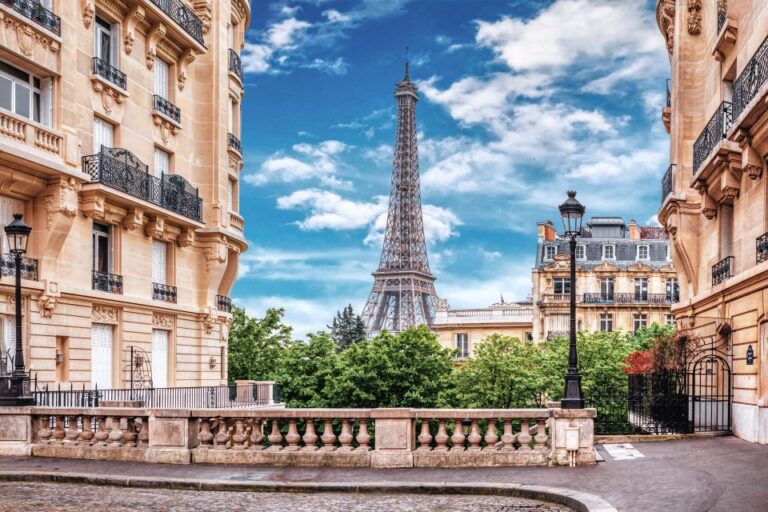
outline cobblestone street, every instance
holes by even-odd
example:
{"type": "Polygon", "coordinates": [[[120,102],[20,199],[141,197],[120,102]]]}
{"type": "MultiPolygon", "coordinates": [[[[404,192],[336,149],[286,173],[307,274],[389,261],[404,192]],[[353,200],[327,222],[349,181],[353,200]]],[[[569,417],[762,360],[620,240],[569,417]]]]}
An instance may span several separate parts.
{"type": "Polygon", "coordinates": [[[112,512],[131,511],[175,511],[204,510],[208,512],[224,511],[228,512],[247,511],[271,512],[275,511],[374,512],[436,511],[447,512],[567,512],[571,510],[562,506],[548,505],[535,501],[517,498],[488,496],[351,494],[331,493],[271,493],[196,491],[127,488],[70,484],[18,483],[0,483],[0,512],[24,510],[35,510],[57,512],[71,512],[99,508],[112,512]]]}

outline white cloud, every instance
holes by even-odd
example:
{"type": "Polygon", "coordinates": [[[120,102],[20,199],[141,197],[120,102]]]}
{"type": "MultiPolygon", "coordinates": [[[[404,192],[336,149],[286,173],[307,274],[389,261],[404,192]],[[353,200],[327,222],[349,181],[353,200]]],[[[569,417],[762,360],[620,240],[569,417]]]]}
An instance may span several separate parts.
{"type": "Polygon", "coordinates": [[[266,41],[275,49],[290,48],[294,46],[298,37],[310,27],[313,26],[308,22],[291,17],[279,22],[271,26],[266,35],[266,41]]]}
{"type": "Polygon", "coordinates": [[[334,60],[327,60],[319,58],[316,58],[311,62],[303,66],[310,69],[315,69],[330,75],[345,75],[349,67],[342,57],[339,57],[334,60]]]}
{"type": "Polygon", "coordinates": [[[289,156],[279,151],[267,158],[262,164],[258,173],[245,174],[244,179],[247,183],[258,186],[273,182],[289,183],[317,179],[322,183],[333,188],[351,188],[351,182],[340,179],[337,175],[343,166],[339,160],[339,155],[350,148],[345,143],[335,140],[327,140],[317,144],[311,144],[304,142],[296,144],[291,147],[296,156],[289,156]]]}
{"type": "Polygon", "coordinates": [[[341,309],[346,303],[341,302],[335,310],[328,299],[309,300],[295,297],[279,295],[269,296],[235,297],[232,299],[236,305],[244,308],[249,316],[263,317],[268,308],[284,308],[285,312],[283,322],[293,328],[293,338],[302,339],[306,334],[320,330],[326,330],[327,324],[331,322],[337,309],[341,309]]]}

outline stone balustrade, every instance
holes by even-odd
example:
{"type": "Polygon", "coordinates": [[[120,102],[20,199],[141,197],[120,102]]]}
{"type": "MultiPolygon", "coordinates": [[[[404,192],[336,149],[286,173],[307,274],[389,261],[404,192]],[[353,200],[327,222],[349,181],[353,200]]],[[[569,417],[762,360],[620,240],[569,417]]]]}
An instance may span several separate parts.
{"type": "Polygon", "coordinates": [[[594,409],[564,410],[554,407],[534,409],[207,409],[83,408],[54,408],[48,407],[14,408],[0,408],[0,455],[16,455],[174,463],[363,467],[450,467],[566,465],[575,460],[577,464],[594,464],[593,433],[594,409]]]}
{"type": "Polygon", "coordinates": [[[32,146],[47,153],[50,153],[56,156],[62,156],[62,152],[63,136],[48,128],[28,120],[26,120],[4,112],[0,112],[0,135],[8,137],[22,144],[32,146]]]}

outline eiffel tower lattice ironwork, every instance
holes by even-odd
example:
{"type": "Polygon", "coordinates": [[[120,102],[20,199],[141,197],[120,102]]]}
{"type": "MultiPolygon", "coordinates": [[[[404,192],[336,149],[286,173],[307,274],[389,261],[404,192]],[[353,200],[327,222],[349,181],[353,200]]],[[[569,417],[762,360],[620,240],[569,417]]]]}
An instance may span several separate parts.
{"type": "Polygon", "coordinates": [[[386,329],[391,332],[399,332],[411,327],[423,324],[429,325],[433,322],[438,301],[434,286],[435,277],[430,271],[424,234],[421,199],[415,112],[418,95],[415,84],[410,80],[408,62],[406,62],[404,78],[397,85],[395,93],[398,108],[396,141],[394,151],[392,180],[386,228],[379,267],[373,274],[374,284],[363,311],[362,316],[369,334],[386,329]]]}

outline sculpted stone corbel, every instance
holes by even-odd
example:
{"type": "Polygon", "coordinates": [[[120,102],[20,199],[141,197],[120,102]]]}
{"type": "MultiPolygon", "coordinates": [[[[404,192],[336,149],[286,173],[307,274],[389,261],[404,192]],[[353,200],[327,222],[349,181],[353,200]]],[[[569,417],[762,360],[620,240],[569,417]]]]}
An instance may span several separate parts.
{"type": "Polygon", "coordinates": [[[194,229],[190,228],[184,228],[177,238],[177,244],[181,247],[189,247],[194,242],[195,238],[195,233],[194,229]]]}
{"type": "Polygon", "coordinates": [[[206,271],[210,273],[215,263],[222,264],[227,261],[228,251],[226,244],[217,241],[213,246],[205,247],[204,252],[206,271]]]}
{"type": "Polygon", "coordinates": [[[127,214],[122,223],[123,227],[129,231],[133,231],[134,230],[142,227],[144,222],[144,213],[142,209],[133,207],[135,208],[130,208],[127,214]]]}
{"type": "Polygon", "coordinates": [[[218,311],[214,308],[209,307],[205,309],[205,313],[202,320],[205,333],[207,334],[211,334],[216,323],[218,318],[218,311]]]}
{"type": "Polygon", "coordinates": [[[202,22],[202,33],[207,34],[211,28],[212,12],[211,0],[194,0],[193,6],[195,13],[202,22]]]}
{"type": "Polygon", "coordinates": [[[713,199],[706,190],[702,192],[702,208],[701,212],[709,221],[715,218],[717,214],[717,205],[713,199]]]}
{"type": "Polygon", "coordinates": [[[166,29],[165,25],[161,23],[157,23],[148,32],[146,40],[146,65],[149,70],[153,69],[154,64],[157,53],[157,45],[160,40],[166,36],[166,29]]]}
{"type": "Polygon", "coordinates": [[[81,8],[83,23],[86,29],[90,27],[94,17],[95,13],[94,0],[81,0],[81,8]]]}
{"type": "Polygon", "coordinates": [[[179,59],[178,66],[178,70],[177,81],[179,90],[182,91],[184,88],[187,77],[187,69],[189,65],[196,59],[196,53],[193,49],[189,48],[183,52],[179,59]]]}
{"type": "Polygon", "coordinates": [[[156,216],[151,218],[147,224],[145,231],[146,235],[152,238],[162,239],[164,234],[165,228],[165,219],[160,216],[156,216]]]}
{"type": "Polygon", "coordinates": [[[687,0],[688,8],[687,27],[689,35],[699,35],[702,30],[702,18],[701,14],[702,4],[702,0],[687,0]]]}
{"type": "Polygon", "coordinates": [[[57,300],[60,296],[60,290],[57,282],[49,281],[45,280],[45,291],[38,299],[38,307],[40,315],[45,318],[51,318],[57,302],[57,300]]]}
{"type": "Polygon", "coordinates": [[[741,166],[743,170],[748,176],[750,179],[755,180],[759,179],[762,173],[764,165],[764,160],[758,152],[753,148],[749,139],[745,139],[745,141],[741,144],[742,148],[742,159],[741,166]]]}
{"type": "Polygon", "coordinates": [[[98,304],[94,304],[92,307],[92,321],[96,323],[117,324],[118,322],[118,312],[117,308],[107,306],[98,304]]]}
{"type": "Polygon", "coordinates": [[[123,38],[124,50],[126,54],[130,54],[132,51],[136,33],[136,29],[139,23],[143,21],[145,17],[145,9],[140,5],[135,5],[126,13],[124,27],[125,29],[123,38]]]}
{"type": "Polygon", "coordinates": [[[66,217],[72,218],[76,216],[78,209],[78,195],[79,185],[75,182],[74,178],[60,180],[54,187],[51,195],[47,196],[43,199],[46,213],[46,231],[52,231],[57,216],[62,215],[66,217]]]}
{"type": "Polygon", "coordinates": [[[675,24],[675,15],[676,9],[675,4],[675,0],[660,0],[657,5],[656,15],[659,28],[665,39],[668,52],[671,58],[674,46],[674,38],[675,34],[674,30],[675,24]]]}

